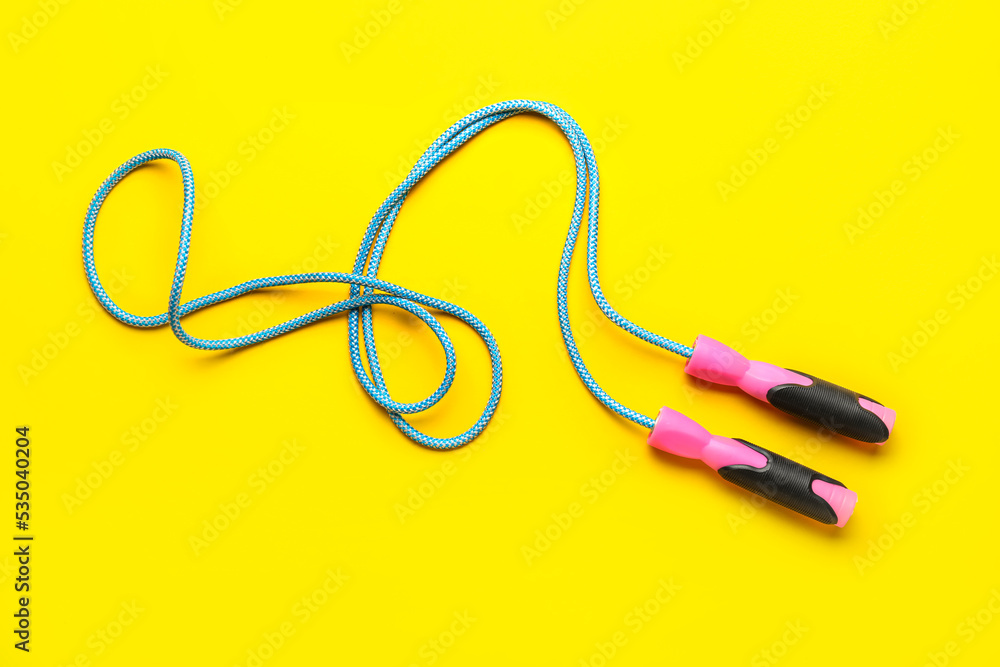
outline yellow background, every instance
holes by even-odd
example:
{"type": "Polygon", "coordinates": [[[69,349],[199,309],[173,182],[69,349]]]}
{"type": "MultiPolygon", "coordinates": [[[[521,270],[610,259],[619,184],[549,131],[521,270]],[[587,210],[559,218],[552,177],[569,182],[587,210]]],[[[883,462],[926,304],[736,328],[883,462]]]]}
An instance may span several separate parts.
{"type": "MultiPolygon", "coordinates": [[[[998,282],[983,263],[998,252],[995,3],[609,2],[250,2],[14,1],[3,10],[4,145],[0,263],[3,273],[3,427],[9,444],[3,486],[13,485],[14,426],[28,424],[32,439],[32,652],[12,649],[13,557],[0,555],[2,664],[198,665],[745,664],[987,664],[1000,648],[995,397],[998,282]],[[597,318],[578,262],[570,297],[582,354],[609,393],[647,415],[670,404],[719,434],[747,438],[842,480],[861,497],[846,529],[821,526],[728,485],[706,468],[649,450],[643,430],[606,411],[589,395],[563,356],[554,303],[556,269],[572,203],[569,191],[543,196],[573,163],[557,127],[537,117],[516,117],[477,138],[423,182],[403,209],[379,277],[465,305],[493,329],[503,353],[506,385],[494,428],[466,449],[442,454],[411,444],[358,388],[350,370],[343,316],[238,354],[205,353],[180,345],[167,329],[131,330],[98,309],[81,270],[80,235],[88,199],[114,167],[142,150],[170,146],[190,158],[201,195],[185,294],[188,299],[258,276],[306,270],[348,270],[368,218],[424,146],[458,116],[510,97],[549,100],[570,112],[597,145],[602,178],[600,268],[609,298],[628,318],[684,343],[705,332],[762,360],[798,368],[873,396],[899,411],[897,430],[882,448],[826,437],[750,398],[692,383],[678,357],[643,344],[597,318]],[[899,180],[904,188],[859,236],[852,224],[899,180]],[[946,150],[914,172],[913,156],[932,155],[938,133],[952,133],[946,150]],[[719,189],[736,168],[756,172],[724,199],[719,189]],[[758,168],[741,164],[764,145],[779,147],[758,168]],[[212,521],[226,527],[199,549],[191,544],[212,521]],[[563,530],[556,522],[575,502],[583,511],[563,530]],[[803,112],[815,88],[829,97],[803,112]],[[809,116],[790,132],[786,114],[809,116]]],[[[165,162],[131,176],[108,200],[97,228],[97,262],[121,306],[140,315],[163,312],[175,256],[181,192],[177,168],[165,162]]],[[[379,309],[377,326],[390,388],[400,400],[418,400],[436,387],[444,364],[432,334],[410,317],[379,309]]],[[[252,322],[269,325],[344,296],[344,286],[321,286],[246,297],[187,319],[192,334],[232,336],[252,322]]],[[[437,436],[459,433],[478,416],[488,391],[488,357],[472,331],[448,321],[459,355],[459,376],[445,401],[413,422],[437,436]]]]}

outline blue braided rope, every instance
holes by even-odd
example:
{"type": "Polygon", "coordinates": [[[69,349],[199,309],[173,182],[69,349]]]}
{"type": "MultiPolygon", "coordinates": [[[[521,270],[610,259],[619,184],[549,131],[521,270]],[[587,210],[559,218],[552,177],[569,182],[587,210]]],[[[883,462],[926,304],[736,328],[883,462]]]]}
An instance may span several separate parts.
{"type": "Polygon", "coordinates": [[[375,213],[362,239],[352,273],[318,272],[259,278],[182,303],[181,297],[190,246],[195,197],[194,179],[188,159],[172,149],[155,149],[138,154],[118,167],[101,185],[88,207],[83,234],[83,259],[87,279],[98,301],[112,316],[131,326],[147,328],[169,324],[176,337],[188,346],[205,350],[225,350],[253,345],[287,333],[311,323],[346,311],[348,315],[350,357],[357,379],[375,402],[384,408],[400,431],[416,442],[432,449],[452,449],[470,442],[485,429],[499,404],[502,382],[502,365],[498,346],[490,330],[468,310],[376,278],[391,229],[410,189],[441,161],[482,130],[514,115],[530,112],[548,117],[562,129],[572,148],[576,170],[576,192],[570,227],[561,256],[557,286],[557,309],[561,332],[571,361],[583,382],[599,401],[618,414],[651,430],[656,420],[631,410],[608,395],[597,383],[582,360],[571,329],[568,312],[569,269],[585,212],[587,216],[587,272],[592,295],[605,316],[620,328],[645,341],[685,357],[691,357],[693,349],[641,328],[614,310],[605,298],[597,273],[599,178],[594,152],[582,129],[565,111],[547,102],[512,100],[487,106],[462,118],[436,139],[375,213]],[[94,254],[94,234],[98,213],[111,190],[135,168],[159,158],[176,161],[183,176],[184,200],[178,254],[166,312],[153,316],[137,316],[122,309],[111,299],[98,277],[94,254]],[[384,379],[376,350],[371,305],[388,303],[414,314],[436,334],[446,356],[445,376],[438,388],[424,400],[405,404],[392,400],[384,379]],[[188,334],[180,321],[190,313],[262,288],[320,282],[350,284],[350,297],[251,334],[225,339],[203,339],[188,334]],[[420,432],[401,416],[421,412],[436,404],[448,391],[455,377],[456,355],[450,338],[429,308],[455,316],[474,329],[488,349],[492,370],[491,390],[482,414],[468,430],[454,437],[436,438],[420,432]],[[366,369],[361,354],[361,335],[370,370],[366,369]]]}

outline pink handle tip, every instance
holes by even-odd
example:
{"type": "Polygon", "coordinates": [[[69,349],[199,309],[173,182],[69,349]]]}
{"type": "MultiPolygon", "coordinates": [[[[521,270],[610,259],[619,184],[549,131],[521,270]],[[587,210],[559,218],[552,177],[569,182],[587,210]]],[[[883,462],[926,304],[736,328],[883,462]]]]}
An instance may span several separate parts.
{"type": "MultiPolygon", "coordinates": [[[[861,407],[873,413],[886,425],[889,435],[892,432],[896,418],[896,414],[894,410],[887,407],[864,398],[859,398],[859,403],[861,407]]],[[[876,444],[883,445],[885,440],[876,444]]]]}
{"type": "Polygon", "coordinates": [[[844,526],[853,513],[858,497],[854,491],[817,479],[812,482],[811,487],[814,492],[829,504],[837,516],[836,526],[840,527],[844,526]]]}

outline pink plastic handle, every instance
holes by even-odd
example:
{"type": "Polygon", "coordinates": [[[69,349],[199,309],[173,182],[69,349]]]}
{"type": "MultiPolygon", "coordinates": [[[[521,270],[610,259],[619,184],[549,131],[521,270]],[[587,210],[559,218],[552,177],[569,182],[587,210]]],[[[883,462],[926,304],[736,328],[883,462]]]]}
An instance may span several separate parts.
{"type": "Polygon", "coordinates": [[[731,348],[707,336],[699,335],[696,339],[694,352],[685,365],[684,371],[691,375],[714,383],[738,387],[750,395],[767,402],[767,392],[773,387],[783,384],[812,385],[812,380],[798,373],[764,362],[749,360],[731,348]]]}
{"type": "Polygon", "coordinates": [[[713,435],[691,419],[665,406],[660,412],[647,441],[651,446],[683,457],[701,460],[727,480],[745,489],[818,521],[843,527],[852,515],[858,496],[838,481],[800,464],[746,441],[713,435]]]}
{"type": "Polygon", "coordinates": [[[861,441],[881,444],[885,442],[893,428],[896,416],[894,411],[865,396],[821,379],[764,362],[749,360],[731,348],[707,336],[701,335],[696,339],[693,355],[688,359],[684,371],[693,376],[715,383],[738,387],[753,397],[766,402],[785,412],[808,420],[829,430],[861,441]]]}
{"type": "Polygon", "coordinates": [[[659,412],[656,423],[647,440],[647,444],[667,452],[683,457],[701,460],[714,470],[731,465],[746,465],[756,468],[763,468],[767,463],[766,457],[734,439],[712,435],[698,423],[681,413],[664,406],[659,412]]]}

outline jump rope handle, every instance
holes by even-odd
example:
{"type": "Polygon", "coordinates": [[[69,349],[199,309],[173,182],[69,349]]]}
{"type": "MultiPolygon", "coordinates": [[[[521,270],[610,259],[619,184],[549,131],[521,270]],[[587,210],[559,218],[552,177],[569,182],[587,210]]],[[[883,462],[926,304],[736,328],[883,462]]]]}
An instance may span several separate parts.
{"type": "Polygon", "coordinates": [[[760,496],[820,522],[843,527],[852,515],[858,496],[838,481],[782,456],[746,441],[712,435],[695,421],[672,409],[663,407],[660,411],[653,429],[647,441],[653,447],[687,458],[699,459],[718,472],[722,478],[760,496]]]}
{"type": "Polygon", "coordinates": [[[864,442],[883,444],[888,438],[895,422],[895,411],[866,396],[807,374],[779,367],[765,362],[750,361],[728,346],[701,334],[696,340],[693,354],[685,366],[685,372],[701,379],[720,384],[739,387],[752,396],[769,403],[783,412],[800,417],[839,434],[864,442]]]}

